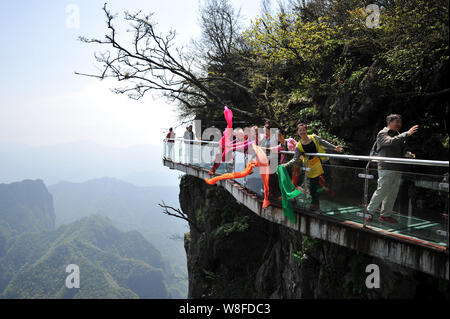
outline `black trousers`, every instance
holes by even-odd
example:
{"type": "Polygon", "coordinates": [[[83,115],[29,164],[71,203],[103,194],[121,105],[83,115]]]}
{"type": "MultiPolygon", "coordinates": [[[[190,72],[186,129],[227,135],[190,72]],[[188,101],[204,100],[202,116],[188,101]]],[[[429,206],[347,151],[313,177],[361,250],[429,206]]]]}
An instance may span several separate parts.
{"type": "Polygon", "coordinates": [[[275,173],[269,175],[269,199],[276,200],[281,196],[281,191],[279,185],[278,179],[278,175],[275,173]]]}
{"type": "Polygon", "coordinates": [[[312,204],[319,204],[319,193],[317,192],[320,187],[319,180],[319,175],[318,177],[312,178],[309,179],[310,183],[310,194],[312,198],[312,204]]]}

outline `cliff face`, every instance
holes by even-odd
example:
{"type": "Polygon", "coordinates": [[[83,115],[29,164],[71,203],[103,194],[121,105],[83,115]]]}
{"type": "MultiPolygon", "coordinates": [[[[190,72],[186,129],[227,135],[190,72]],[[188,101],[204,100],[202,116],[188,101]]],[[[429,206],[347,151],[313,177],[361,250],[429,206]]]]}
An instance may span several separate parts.
{"type": "Polygon", "coordinates": [[[238,204],[228,192],[219,186],[211,186],[197,178],[186,175],[180,181],[180,204],[182,209],[196,225],[190,225],[190,233],[185,234],[185,246],[188,262],[189,284],[189,298],[380,298],[421,298],[448,297],[448,281],[438,280],[430,276],[333,244],[304,236],[297,232],[259,217],[242,205],[238,204]],[[368,274],[364,271],[369,264],[379,265],[381,287],[377,289],[366,289],[365,281],[368,274]]]}

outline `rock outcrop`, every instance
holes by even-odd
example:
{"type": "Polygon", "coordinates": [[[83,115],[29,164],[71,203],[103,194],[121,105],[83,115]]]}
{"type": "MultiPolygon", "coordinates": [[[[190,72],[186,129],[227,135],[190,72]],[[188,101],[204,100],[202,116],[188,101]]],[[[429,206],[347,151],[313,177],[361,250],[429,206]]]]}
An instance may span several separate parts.
{"type": "Polygon", "coordinates": [[[39,179],[35,180],[28,180],[7,184],[0,184],[0,220],[3,226],[19,233],[46,230],[50,230],[55,228],[55,215],[52,196],[48,191],[43,181],[39,179]]]}

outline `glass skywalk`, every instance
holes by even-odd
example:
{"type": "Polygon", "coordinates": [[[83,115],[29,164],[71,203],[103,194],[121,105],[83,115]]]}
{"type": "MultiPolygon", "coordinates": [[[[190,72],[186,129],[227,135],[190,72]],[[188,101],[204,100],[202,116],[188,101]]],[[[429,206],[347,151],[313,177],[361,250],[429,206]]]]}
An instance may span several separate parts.
{"type": "MultiPolygon", "coordinates": [[[[402,164],[402,183],[395,203],[393,216],[398,222],[392,223],[379,220],[379,212],[376,212],[371,220],[367,220],[366,207],[377,186],[378,171],[375,164],[364,165],[369,162],[375,162],[376,158],[364,156],[326,154],[331,160],[323,165],[325,182],[326,186],[320,189],[320,210],[314,212],[338,221],[350,221],[364,226],[376,231],[388,232],[394,235],[399,235],[444,247],[448,247],[448,190],[448,162],[440,161],[413,160],[403,159],[389,159],[402,164]],[[354,167],[356,163],[365,167],[354,167]]],[[[177,163],[181,163],[209,171],[212,167],[219,143],[206,141],[189,141],[177,138],[173,143],[164,142],[164,159],[177,163]]],[[[245,154],[241,151],[235,151],[232,160],[227,163],[220,163],[215,175],[231,172],[243,171],[252,154],[245,154]]],[[[235,179],[235,181],[261,198],[265,197],[262,182],[258,167],[254,167],[252,174],[244,178],[235,179]]],[[[294,208],[298,211],[309,210],[311,199],[309,192],[309,181],[302,167],[298,185],[303,193],[295,199],[294,208]]],[[[271,199],[274,205],[281,206],[281,200],[271,199]]],[[[285,152],[288,161],[293,152],[285,152]]]]}

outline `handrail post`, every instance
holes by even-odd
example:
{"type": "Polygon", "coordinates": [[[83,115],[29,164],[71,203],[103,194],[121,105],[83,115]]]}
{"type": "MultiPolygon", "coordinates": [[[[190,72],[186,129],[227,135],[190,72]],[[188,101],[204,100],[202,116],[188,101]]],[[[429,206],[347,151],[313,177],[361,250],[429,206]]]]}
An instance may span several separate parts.
{"type": "Polygon", "coordinates": [[[307,188],[309,191],[307,175],[307,170],[309,158],[307,157],[306,157],[304,169],[304,187],[304,206],[306,210],[307,204],[306,206],[307,196],[307,188]]]}
{"type": "Polygon", "coordinates": [[[165,155],[166,145],[166,141],[164,138],[163,143],[163,159],[166,159],[166,153],[165,155]]]}
{"type": "Polygon", "coordinates": [[[166,139],[164,139],[163,142],[163,156],[165,160],[166,158],[166,139]]]}
{"type": "MultiPolygon", "coordinates": [[[[248,156],[247,152],[246,154],[244,149],[244,167],[247,167],[248,156]]],[[[243,185],[245,188],[247,184],[247,176],[248,175],[244,176],[244,180],[243,185]]]]}
{"type": "Polygon", "coordinates": [[[446,250],[448,253],[449,249],[449,238],[450,234],[449,229],[450,231],[449,222],[449,198],[447,194],[446,203],[447,220],[447,243],[446,250]]]}
{"type": "Polygon", "coordinates": [[[365,171],[365,176],[364,195],[364,204],[363,223],[363,228],[367,227],[366,226],[366,213],[368,216],[368,208],[367,210],[368,204],[368,181],[369,167],[372,161],[370,160],[369,160],[366,166],[365,171]]]}

